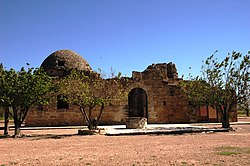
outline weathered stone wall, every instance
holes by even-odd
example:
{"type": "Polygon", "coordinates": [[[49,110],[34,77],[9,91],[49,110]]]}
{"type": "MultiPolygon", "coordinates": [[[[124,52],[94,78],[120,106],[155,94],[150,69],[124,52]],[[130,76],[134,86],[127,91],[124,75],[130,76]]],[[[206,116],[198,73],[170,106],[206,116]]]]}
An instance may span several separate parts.
{"type": "Polygon", "coordinates": [[[101,117],[100,124],[109,124],[107,125],[116,124],[125,124],[126,122],[126,117],[128,116],[127,105],[127,100],[126,102],[114,104],[110,106],[105,107],[105,108],[101,117]]]}
{"type": "MultiPolygon", "coordinates": [[[[41,107],[34,107],[29,111],[25,120],[25,125],[28,126],[58,126],[77,125],[86,125],[85,120],[78,107],[70,105],[68,109],[57,109],[55,103],[51,103],[50,105],[41,107]]],[[[123,105],[115,105],[113,106],[109,106],[104,109],[101,119],[100,124],[125,124],[126,120],[126,109],[123,105]]],[[[93,112],[93,116],[97,117],[97,115],[99,112],[99,108],[97,107],[93,112]]]]}
{"type": "Polygon", "coordinates": [[[51,103],[50,105],[46,106],[38,107],[34,107],[29,111],[25,120],[25,125],[28,126],[56,126],[75,125],[83,125],[83,120],[82,115],[78,109],[77,107],[70,107],[70,109],[57,109],[55,103],[51,103]]]}
{"type": "MultiPolygon", "coordinates": [[[[219,120],[219,119],[211,109],[210,114],[206,116],[202,114],[204,110],[196,109],[190,106],[188,100],[183,97],[180,91],[179,83],[183,80],[178,78],[178,74],[175,65],[172,63],[162,63],[160,64],[155,64],[148,66],[146,70],[142,72],[133,72],[132,77],[127,79],[128,83],[127,93],[131,92],[135,88],[139,88],[146,92],[147,100],[147,105],[142,114],[147,118],[148,123],[182,123],[197,122],[208,121],[215,122],[219,120]]],[[[43,106],[43,108],[35,107],[28,114],[26,120],[26,126],[49,126],[72,125],[84,125],[84,120],[82,115],[77,107],[71,106],[67,109],[57,109],[55,103],[52,103],[48,106],[43,106]]],[[[128,98],[124,101],[119,103],[114,103],[110,106],[105,107],[100,124],[126,124],[129,117],[128,102],[128,98]]],[[[235,112],[232,117],[233,122],[238,119],[235,112]]]]}
{"type": "MultiPolygon", "coordinates": [[[[178,77],[175,66],[171,63],[168,64],[164,63],[162,64],[150,65],[146,70],[141,73],[141,79],[134,79],[139,81],[142,88],[144,87],[148,95],[148,102],[149,100],[148,107],[148,123],[185,123],[190,122],[189,110],[188,101],[181,95],[180,90],[178,86],[180,81],[181,81],[178,77]],[[172,78],[167,77],[171,76],[172,78]]],[[[140,75],[137,72],[136,75],[140,75]]],[[[198,119],[193,119],[196,120],[198,119]]]]}

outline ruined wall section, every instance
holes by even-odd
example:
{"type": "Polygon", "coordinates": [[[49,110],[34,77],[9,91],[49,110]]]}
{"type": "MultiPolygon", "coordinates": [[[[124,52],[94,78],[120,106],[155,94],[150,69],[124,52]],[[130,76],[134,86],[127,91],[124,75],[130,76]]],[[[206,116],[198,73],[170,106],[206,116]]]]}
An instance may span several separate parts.
{"type": "Polygon", "coordinates": [[[25,126],[58,126],[77,125],[84,125],[83,120],[82,114],[80,112],[78,107],[74,106],[70,106],[69,109],[57,109],[56,107],[56,103],[50,103],[50,105],[42,106],[37,106],[30,109],[25,120],[25,126]]]}
{"type": "MultiPolygon", "coordinates": [[[[148,107],[148,113],[149,117],[148,119],[149,123],[180,123],[193,121],[197,121],[197,112],[190,112],[190,110],[187,99],[184,98],[180,92],[180,87],[178,86],[181,79],[178,78],[178,74],[175,65],[172,63],[162,63],[160,64],[153,64],[149,66],[146,70],[141,73],[141,81],[144,86],[147,86],[148,89],[149,106],[151,102],[153,106],[148,107]],[[195,114],[195,115],[190,116],[190,113],[195,114]]],[[[136,75],[140,75],[137,72],[136,75]]]]}
{"type": "MultiPolygon", "coordinates": [[[[183,80],[178,78],[178,74],[175,65],[172,63],[164,63],[160,64],[154,64],[150,65],[147,69],[142,72],[133,71],[132,78],[128,78],[128,82],[127,94],[134,88],[142,88],[146,92],[148,101],[148,123],[179,123],[198,122],[199,110],[195,110],[189,106],[188,100],[181,94],[179,84],[183,80]]],[[[123,100],[125,101],[106,107],[101,119],[101,123],[106,124],[125,124],[128,118],[128,99],[123,100]]]]}
{"type": "Polygon", "coordinates": [[[126,124],[126,121],[128,116],[127,99],[126,101],[118,103],[113,104],[109,106],[106,106],[104,110],[100,120],[100,124],[110,125],[119,124],[126,124]]]}
{"type": "MultiPolygon", "coordinates": [[[[131,78],[126,79],[128,85],[127,90],[127,94],[134,88],[142,88],[146,92],[148,101],[147,103],[148,111],[148,123],[181,123],[197,121],[197,116],[198,111],[190,109],[188,102],[180,93],[179,82],[182,80],[178,78],[178,74],[175,65],[172,63],[163,63],[159,64],[153,64],[147,67],[147,69],[142,72],[138,72],[134,71],[131,78]]],[[[83,117],[78,108],[74,106],[70,105],[68,109],[56,109],[56,100],[47,106],[33,108],[28,114],[26,120],[26,126],[53,126],[76,125],[85,125],[83,117]]],[[[110,106],[106,106],[104,110],[102,115],[100,124],[125,124],[128,118],[128,97],[119,103],[114,103],[110,106]]],[[[96,108],[96,111],[99,111],[98,108],[96,108]]]]}
{"type": "MultiPolygon", "coordinates": [[[[25,120],[25,125],[28,126],[63,126],[72,125],[77,126],[86,125],[85,120],[78,107],[71,105],[70,104],[69,109],[57,109],[55,103],[51,103],[50,105],[46,106],[38,107],[34,107],[29,111],[26,119],[25,120]]],[[[101,119],[100,124],[125,124],[126,109],[125,104],[126,103],[121,103],[117,105],[106,106],[104,110],[101,119]]],[[[93,116],[96,117],[101,108],[97,107],[93,110],[93,116]]]]}
{"type": "MultiPolygon", "coordinates": [[[[181,94],[179,84],[183,80],[178,77],[177,70],[175,64],[171,63],[163,63],[153,64],[149,66],[142,72],[133,71],[131,78],[126,78],[125,80],[128,86],[126,90],[128,94],[135,88],[143,89],[143,104],[145,100],[145,92],[147,95],[147,103],[148,123],[181,123],[196,122],[200,121],[204,118],[208,119],[207,117],[215,119],[215,115],[214,112],[203,116],[202,112],[197,108],[193,108],[186,98],[181,94]]],[[[79,109],[73,105],[69,105],[69,108],[65,109],[57,109],[57,101],[51,101],[48,106],[41,106],[33,107],[28,113],[25,122],[27,126],[53,126],[76,125],[85,125],[83,117],[79,109]]],[[[59,50],[49,55],[40,66],[44,68],[48,75],[52,77],[60,77],[69,73],[72,69],[76,69],[91,73],[93,72],[88,62],[75,52],[70,50],[59,50]]],[[[100,124],[125,124],[129,117],[128,109],[128,96],[124,101],[106,106],[102,115],[100,124]]],[[[146,115],[145,110],[143,105],[143,116],[146,115]]],[[[94,110],[99,112],[99,107],[94,110]]],[[[134,109],[137,111],[140,109],[134,109]]],[[[235,116],[237,117],[235,111],[235,116]]]]}

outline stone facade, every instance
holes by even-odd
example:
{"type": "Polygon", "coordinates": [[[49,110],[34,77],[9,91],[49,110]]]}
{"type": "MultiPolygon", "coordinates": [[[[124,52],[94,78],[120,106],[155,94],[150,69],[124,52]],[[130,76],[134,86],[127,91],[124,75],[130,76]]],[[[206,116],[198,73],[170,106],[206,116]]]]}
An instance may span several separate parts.
{"type": "MultiPolygon", "coordinates": [[[[179,84],[183,80],[179,77],[174,63],[160,63],[158,64],[153,64],[149,66],[142,72],[132,71],[132,78],[127,78],[128,84],[128,96],[126,100],[122,102],[114,104],[111,106],[105,107],[100,124],[126,124],[126,123],[130,117],[137,117],[146,118],[148,123],[180,123],[203,122],[219,122],[219,117],[214,109],[205,107],[195,109],[189,105],[189,101],[181,94],[179,84]]],[[[51,102],[51,104],[47,106],[34,107],[28,114],[25,122],[26,126],[51,126],[74,125],[83,125],[84,121],[83,117],[78,108],[71,105],[64,109],[58,109],[58,102],[51,102]]],[[[235,111],[231,117],[231,121],[237,121],[237,116],[235,111]]],[[[83,64],[89,68],[90,68],[88,64],[83,64]]]]}

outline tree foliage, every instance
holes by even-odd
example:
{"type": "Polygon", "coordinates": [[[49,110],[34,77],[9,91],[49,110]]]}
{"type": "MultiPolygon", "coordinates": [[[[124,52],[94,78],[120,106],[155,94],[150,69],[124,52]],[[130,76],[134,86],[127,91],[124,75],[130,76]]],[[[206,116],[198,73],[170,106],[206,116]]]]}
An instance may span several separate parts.
{"type": "Polygon", "coordinates": [[[14,69],[6,70],[2,69],[0,77],[0,106],[4,108],[12,108],[12,115],[14,120],[15,128],[15,136],[20,136],[20,129],[21,125],[25,119],[27,113],[31,106],[48,103],[48,99],[45,98],[47,93],[51,90],[51,79],[42,69],[38,68],[34,69],[35,68],[28,68],[26,71],[24,67],[19,71],[15,71],[14,69]]]}
{"type": "Polygon", "coordinates": [[[250,82],[250,52],[244,56],[238,52],[232,52],[232,54],[228,54],[220,63],[214,56],[214,54],[207,58],[202,67],[202,75],[193,79],[190,81],[183,82],[181,86],[185,95],[196,105],[205,105],[213,107],[217,110],[221,117],[222,127],[229,127],[229,117],[231,112],[236,108],[238,103],[244,103],[249,96],[250,82]]]}
{"type": "Polygon", "coordinates": [[[250,108],[250,96],[246,97],[248,98],[244,98],[246,99],[242,101],[244,102],[242,102],[237,105],[241,112],[245,114],[247,116],[249,116],[250,108]]]}
{"type": "Polygon", "coordinates": [[[73,70],[70,75],[66,77],[61,79],[59,85],[60,89],[58,93],[66,97],[64,99],[71,104],[78,106],[80,111],[82,114],[87,125],[90,130],[96,129],[99,122],[105,106],[109,105],[112,103],[118,102],[124,98],[125,94],[122,81],[120,77],[120,73],[118,76],[111,75],[114,77],[113,78],[107,79],[103,79],[100,74],[96,73],[85,73],[87,72],[73,70]]]}

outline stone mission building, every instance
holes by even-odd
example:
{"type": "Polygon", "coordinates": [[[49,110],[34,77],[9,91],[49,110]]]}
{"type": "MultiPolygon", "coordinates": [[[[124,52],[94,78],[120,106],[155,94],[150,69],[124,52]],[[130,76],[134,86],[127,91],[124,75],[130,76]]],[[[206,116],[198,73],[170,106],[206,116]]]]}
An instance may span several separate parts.
{"type": "MultiPolygon", "coordinates": [[[[219,122],[220,120],[219,116],[215,110],[209,107],[195,108],[191,107],[189,101],[181,94],[179,84],[183,80],[179,78],[175,64],[171,63],[163,63],[153,64],[149,66],[142,72],[134,71],[132,73],[132,77],[128,78],[129,86],[127,90],[128,94],[126,101],[114,104],[111,106],[106,107],[102,115],[100,124],[125,124],[129,117],[145,117],[149,123],[181,123],[204,122],[219,122]]],[[[76,125],[84,125],[84,121],[82,115],[78,109],[78,108],[63,101],[59,97],[57,101],[52,101],[49,105],[43,106],[38,106],[29,111],[26,118],[25,123],[26,126],[53,126],[76,125]]],[[[46,58],[41,65],[50,77],[59,77],[67,74],[72,69],[77,69],[92,72],[91,68],[87,61],[78,54],[70,50],[60,50],[53,53],[46,58]]],[[[231,116],[231,121],[237,121],[237,116],[235,111],[231,116]]]]}

